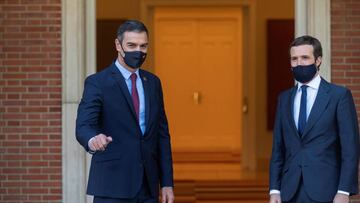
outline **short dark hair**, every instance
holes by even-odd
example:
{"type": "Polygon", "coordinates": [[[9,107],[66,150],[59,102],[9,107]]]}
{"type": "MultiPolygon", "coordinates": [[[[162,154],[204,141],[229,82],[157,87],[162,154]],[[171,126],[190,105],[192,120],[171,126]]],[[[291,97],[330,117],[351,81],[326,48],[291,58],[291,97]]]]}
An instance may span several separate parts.
{"type": "Polygon", "coordinates": [[[125,31],[126,32],[135,32],[139,33],[144,32],[147,34],[148,37],[148,31],[146,27],[142,22],[135,20],[128,20],[119,26],[119,27],[117,31],[117,37],[120,41],[122,43],[125,31]]]}
{"type": "Polygon", "coordinates": [[[293,47],[303,45],[309,45],[313,46],[313,53],[315,60],[320,56],[322,57],[322,48],[321,44],[319,40],[313,37],[308,35],[303,35],[305,36],[296,37],[292,43],[291,42],[290,49],[293,47]]]}

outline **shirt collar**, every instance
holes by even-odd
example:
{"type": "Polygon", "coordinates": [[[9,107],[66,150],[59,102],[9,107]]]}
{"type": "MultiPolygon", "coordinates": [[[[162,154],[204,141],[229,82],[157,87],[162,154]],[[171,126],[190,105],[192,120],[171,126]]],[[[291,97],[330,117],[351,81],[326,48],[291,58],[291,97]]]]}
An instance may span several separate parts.
{"type": "MultiPolygon", "coordinates": [[[[311,88],[316,90],[319,89],[320,84],[321,80],[321,78],[319,74],[317,76],[308,83],[306,85],[311,88]]],[[[302,86],[305,84],[298,82],[297,89],[299,92],[301,88],[301,86],[302,86]]]]}
{"type": "MultiPolygon", "coordinates": [[[[128,80],[130,77],[132,73],[133,72],[131,72],[121,65],[118,61],[117,59],[115,62],[116,67],[119,69],[119,70],[125,79],[128,80]]],[[[139,69],[136,69],[135,73],[137,76],[138,79],[139,77],[139,69]]]]}

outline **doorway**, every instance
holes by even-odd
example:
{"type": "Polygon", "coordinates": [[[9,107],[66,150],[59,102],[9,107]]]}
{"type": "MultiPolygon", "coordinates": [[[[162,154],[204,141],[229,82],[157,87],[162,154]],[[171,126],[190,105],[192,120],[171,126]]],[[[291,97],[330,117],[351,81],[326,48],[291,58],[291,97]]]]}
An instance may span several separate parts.
{"type": "MultiPolygon", "coordinates": [[[[216,6],[244,6],[243,15],[251,20],[244,19],[245,28],[244,33],[246,51],[243,60],[245,65],[243,70],[244,80],[248,80],[249,88],[244,87],[243,94],[248,97],[249,110],[247,116],[243,116],[244,123],[243,130],[248,131],[243,138],[241,163],[251,170],[257,167],[256,159],[269,156],[266,150],[262,153],[256,152],[255,147],[262,148],[267,142],[264,137],[270,137],[269,133],[263,133],[261,126],[265,126],[266,122],[261,120],[266,105],[259,106],[257,101],[265,100],[257,95],[266,95],[258,91],[267,87],[256,84],[262,79],[261,72],[263,65],[256,65],[260,60],[259,55],[265,55],[258,52],[262,47],[264,38],[258,35],[264,32],[258,28],[264,27],[261,21],[265,16],[276,18],[283,17],[288,9],[283,8],[288,1],[284,1],[280,4],[263,0],[257,1],[255,7],[255,1],[239,0],[216,1],[208,0],[194,0],[190,1],[174,0],[108,0],[104,1],[88,0],[73,1],[65,0],[61,3],[63,7],[63,24],[62,33],[64,42],[63,51],[63,64],[64,86],[62,90],[64,95],[63,106],[63,140],[62,145],[64,156],[62,164],[63,170],[63,200],[77,200],[77,202],[84,202],[87,165],[85,159],[85,153],[77,153],[80,157],[67,152],[76,150],[80,147],[74,143],[73,138],[74,123],[72,120],[76,112],[77,98],[81,97],[84,76],[94,72],[96,67],[95,56],[95,30],[96,10],[100,10],[100,5],[95,9],[97,3],[106,3],[111,5],[112,12],[106,10],[107,18],[117,17],[122,19],[135,18],[143,20],[151,29],[152,11],[155,6],[182,5],[193,4],[199,6],[209,5],[216,6]],[[132,5],[136,5],[136,10],[130,14],[127,14],[135,8],[129,9],[127,2],[132,5]],[[270,9],[271,5],[280,8],[280,12],[270,9]],[[74,86],[74,81],[78,81],[74,86]],[[259,10],[260,6],[264,8],[259,10]]],[[[320,35],[324,42],[324,50],[330,53],[330,5],[329,0],[321,1],[311,1],[295,0],[296,20],[296,35],[303,34],[315,34],[320,35]],[[310,7],[310,12],[305,9],[310,7]],[[306,13],[311,13],[310,18],[306,13]]],[[[330,79],[330,69],[322,69],[325,73],[325,78],[330,79]]],[[[327,57],[328,65],[332,57],[327,57]]],[[[233,184],[229,190],[233,191],[233,184]]],[[[177,200],[181,199],[177,195],[177,200]]]]}
{"type": "Polygon", "coordinates": [[[154,33],[155,39],[154,72],[162,79],[166,112],[169,120],[174,160],[175,179],[231,179],[238,178],[241,163],[242,135],[242,70],[243,63],[242,59],[243,49],[242,37],[243,21],[241,8],[219,7],[155,7],[154,12],[154,33]]]}

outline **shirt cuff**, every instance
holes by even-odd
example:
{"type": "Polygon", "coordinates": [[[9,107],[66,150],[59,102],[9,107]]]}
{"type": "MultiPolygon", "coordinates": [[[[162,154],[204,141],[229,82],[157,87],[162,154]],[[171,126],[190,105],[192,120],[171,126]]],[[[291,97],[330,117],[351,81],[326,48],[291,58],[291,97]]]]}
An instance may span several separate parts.
{"type": "Polygon", "coordinates": [[[336,192],[342,194],[349,196],[350,194],[350,193],[345,191],[339,190],[336,192]]]}
{"type": "MultiPolygon", "coordinates": [[[[280,194],[280,191],[278,190],[270,190],[269,194],[271,195],[274,194],[280,194]]],[[[344,195],[348,195],[349,197],[350,193],[345,191],[339,190],[338,189],[337,193],[344,194],[344,195]]]]}
{"type": "Polygon", "coordinates": [[[90,143],[94,138],[93,136],[88,142],[88,147],[89,151],[87,151],[91,154],[94,154],[96,152],[92,150],[91,149],[89,145],[90,143]]]}
{"type": "Polygon", "coordinates": [[[278,190],[272,189],[272,191],[271,189],[269,193],[270,195],[275,194],[280,194],[280,191],[278,190]]]}

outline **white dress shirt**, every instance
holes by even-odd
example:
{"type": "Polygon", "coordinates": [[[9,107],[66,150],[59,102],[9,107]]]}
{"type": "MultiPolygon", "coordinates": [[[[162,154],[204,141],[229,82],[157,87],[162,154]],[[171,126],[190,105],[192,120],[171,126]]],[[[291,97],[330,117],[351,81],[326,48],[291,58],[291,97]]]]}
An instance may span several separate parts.
{"type": "MultiPolygon", "coordinates": [[[[306,102],[307,100],[306,111],[306,117],[308,120],[309,113],[310,115],[311,110],[316,98],[320,84],[321,80],[321,78],[318,74],[315,78],[305,85],[307,85],[308,86],[307,91],[307,97],[306,102]]],[[[300,109],[300,105],[302,92],[301,88],[304,84],[298,82],[297,89],[294,100],[294,110],[293,114],[296,127],[297,128],[298,128],[298,124],[300,109]]]]}
{"type": "MultiPolygon", "coordinates": [[[[145,132],[146,127],[145,118],[145,101],[144,90],[141,78],[139,74],[139,69],[136,69],[135,74],[137,75],[136,84],[137,89],[139,98],[139,125],[143,135],[145,132]]],[[[129,71],[118,62],[118,60],[116,60],[115,64],[121,73],[124,78],[130,94],[131,96],[131,88],[132,86],[130,77],[132,73],[132,72],[129,71]]]]}

